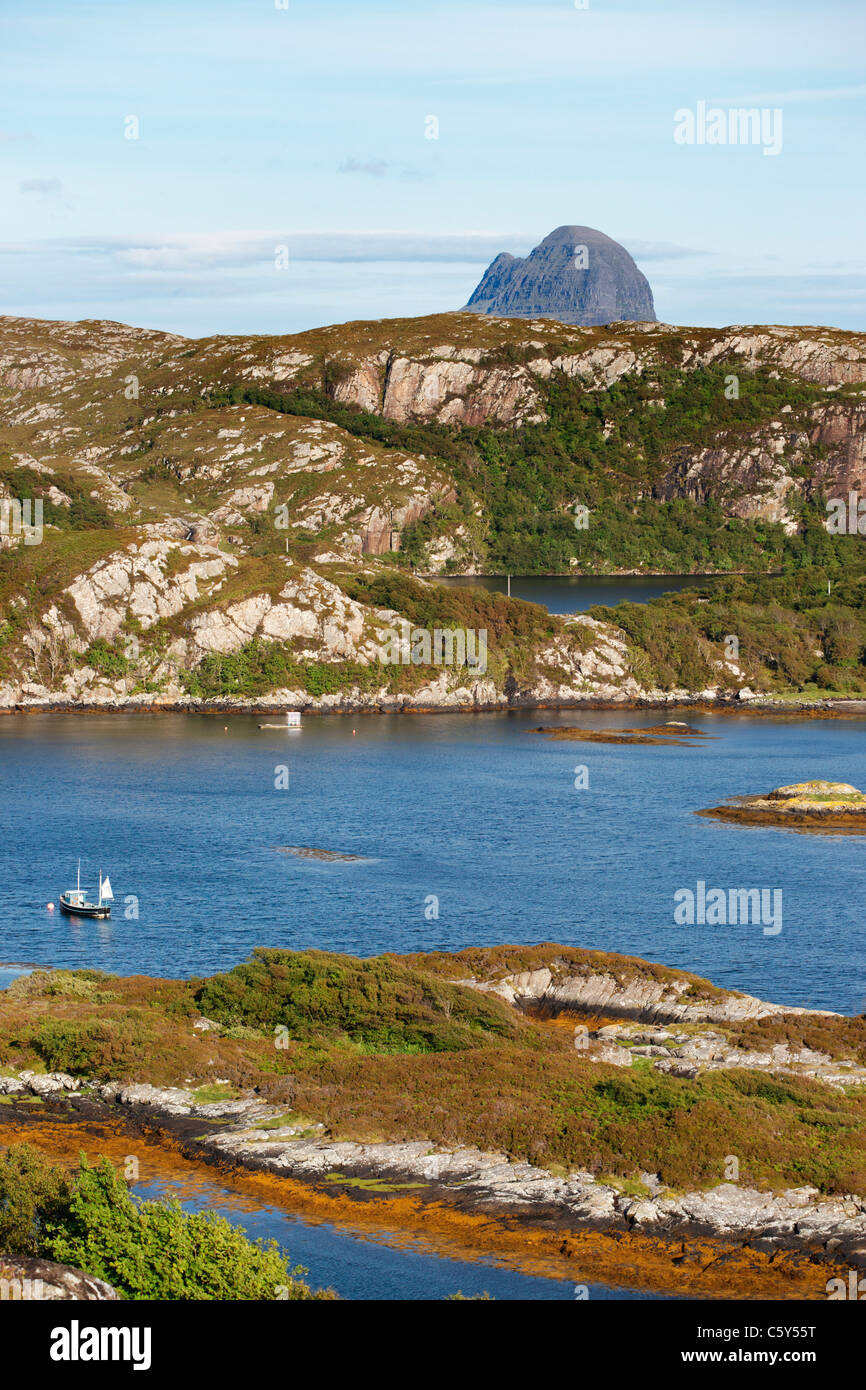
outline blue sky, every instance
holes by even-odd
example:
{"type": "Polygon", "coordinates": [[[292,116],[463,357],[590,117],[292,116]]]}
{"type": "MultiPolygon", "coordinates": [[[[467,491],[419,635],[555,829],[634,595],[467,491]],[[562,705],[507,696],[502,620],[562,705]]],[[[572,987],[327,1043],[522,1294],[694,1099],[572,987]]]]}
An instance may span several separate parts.
{"type": "Polygon", "coordinates": [[[0,312],[51,318],[105,317],[185,333],[286,332],[354,318],[411,315],[460,307],[498,249],[524,253],[562,222],[592,225],[625,243],[651,281],[660,319],[681,324],[816,323],[866,330],[866,202],[862,172],[866,133],[866,9],[861,0],[732,0],[716,7],[696,0],[591,0],[581,9],[573,1],[385,0],[240,0],[4,0],[0,20],[0,312]],[[702,102],[722,108],[752,106],[782,111],[783,150],[770,157],[758,145],[675,144],[674,113],[702,102]],[[275,268],[276,247],[288,247],[288,269],[275,268]],[[129,116],[139,120],[139,139],[124,138],[129,116]],[[430,115],[438,119],[438,139],[426,139],[430,115]]]}

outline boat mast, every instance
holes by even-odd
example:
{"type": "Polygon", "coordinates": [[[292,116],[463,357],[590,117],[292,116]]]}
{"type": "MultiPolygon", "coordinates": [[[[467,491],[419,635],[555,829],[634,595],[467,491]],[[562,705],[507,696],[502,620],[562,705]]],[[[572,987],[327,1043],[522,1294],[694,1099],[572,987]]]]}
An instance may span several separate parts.
{"type": "Polygon", "coordinates": [[[80,892],[80,856],[78,861],[77,884],[77,888],[80,892]]]}

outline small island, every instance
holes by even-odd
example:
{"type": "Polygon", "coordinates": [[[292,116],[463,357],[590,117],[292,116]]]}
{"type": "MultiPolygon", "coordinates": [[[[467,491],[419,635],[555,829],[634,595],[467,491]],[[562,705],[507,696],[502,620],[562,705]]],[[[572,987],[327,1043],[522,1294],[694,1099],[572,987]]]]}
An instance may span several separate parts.
{"type": "Polygon", "coordinates": [[[664,724],[620,729],[587,729],[575,726],[538,726],[529,732],[545,734],[554,739],[601,743],[648,746],[653,745],[684,746],[689,747],[698,746],[688,741],[692,737],[703,738],[711,737],[702,730],[681,721],[669,721],[664,724]]]}
{"type": "Polygon", "coordinates": [[[781,787],[764,794],[732,798],[729,804],[698,811],[699,815],[744,823],[826,831],[866,832],[866,795],[851,784],[818,780],[813,780],[781,787]]]}

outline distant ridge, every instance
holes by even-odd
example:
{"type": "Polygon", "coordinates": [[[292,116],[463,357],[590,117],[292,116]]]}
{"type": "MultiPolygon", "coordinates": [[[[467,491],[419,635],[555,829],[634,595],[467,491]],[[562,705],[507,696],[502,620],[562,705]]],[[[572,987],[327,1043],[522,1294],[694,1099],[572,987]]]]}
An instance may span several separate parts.
{"type": "Polygon", "coordinates": [[[549,318],[574,325],[591,326],[620,321],[657,321],[649,283],[625,248],[598,230],[583,226],[561,226],[551,233],[524,259],[503,252],[494,259],[465,307],[480,314],[524,318],[549,318]]]}

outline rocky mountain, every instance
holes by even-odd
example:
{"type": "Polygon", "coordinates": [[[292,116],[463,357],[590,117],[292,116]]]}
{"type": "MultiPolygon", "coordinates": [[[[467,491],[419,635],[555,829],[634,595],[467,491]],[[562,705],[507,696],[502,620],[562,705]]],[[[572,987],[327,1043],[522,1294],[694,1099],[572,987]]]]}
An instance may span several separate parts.
{"type": "Polygon", "coordinates": [[[625,248],[598,230],[583,226],[560,226],[548,236],[524,259],[503,252],[493,260],[465,308],[480,314],[527,318],[550,318],[569,324],[587,326],[604,325],[620,321],[654,322],[656,318],[651,287],[625,248]]]}
{"type": "MultiPolygon", "coordinates": [[[[796,561],[808,509],[866,486],[866,336],[826,329],[777,328],[677,329],[653,323],[582,327],[460,314],[335,326],[289,337],[220,337],[194,341],[106,322],[63,323],[0,319],[0,707],[249,701],[296,707],[478,705],[653,698],[754,687],[801,684],[829,647],[818,618],[790,615],[738,662],[723,646],[729,617],[693,605],[688,643],[677,637],[675,665],[662,661],[660,643],[617,612],[564,621],[505,597],[442,589],[430,573],[766,570],[796,561]],[[414,659],[411,630],[487,630],[490,642],[482,667],[414,659]],[[23,524],[38,503],[44,516],[38,535],[23,524]]],[[[835,646],[857,649],[856,633],[835,646]]]]}

